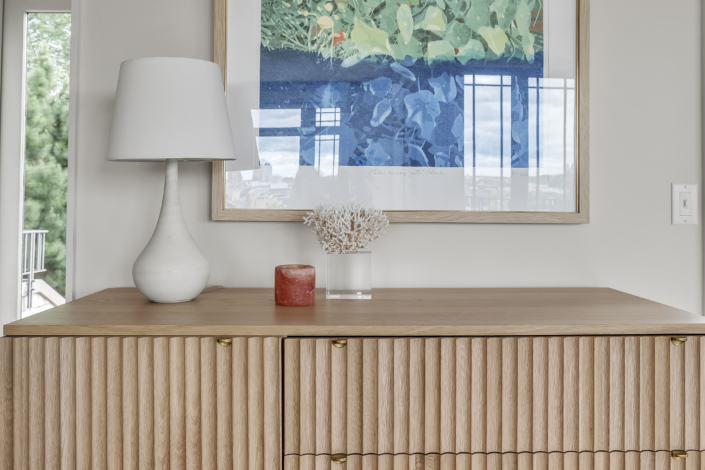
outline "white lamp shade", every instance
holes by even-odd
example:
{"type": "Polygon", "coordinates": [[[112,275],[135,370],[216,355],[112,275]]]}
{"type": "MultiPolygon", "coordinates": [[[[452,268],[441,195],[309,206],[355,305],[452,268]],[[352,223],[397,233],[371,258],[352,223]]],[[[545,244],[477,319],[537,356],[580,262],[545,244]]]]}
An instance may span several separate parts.
{"type": "Polygon", "coordinates": [[[159,58],[129,59],[121,64],[117,89],[113,123],[107,159],[119,161],[163,161],[168,159],[209,161],[235,159],[235,148],[229,119],[220,66],[209,61],[181,58],[159,58]]]}

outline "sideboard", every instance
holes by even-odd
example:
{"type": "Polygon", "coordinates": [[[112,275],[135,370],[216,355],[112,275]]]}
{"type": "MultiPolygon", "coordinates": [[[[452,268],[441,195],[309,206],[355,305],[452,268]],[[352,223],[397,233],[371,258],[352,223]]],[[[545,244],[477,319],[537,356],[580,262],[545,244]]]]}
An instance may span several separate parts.
{"type": "Polygon", "coordinates": [[[211,289],[187,304],[151,304],[134,288],[109,289],[7,325],[0,341],[0,470],[17,469],[442,470],[705,470],[705,318],[614,290],[599,288],[507,289],[378,289],[371,301],[327,301],[319,291],[315,306],[276,307],[271,289],[211,289]]]}

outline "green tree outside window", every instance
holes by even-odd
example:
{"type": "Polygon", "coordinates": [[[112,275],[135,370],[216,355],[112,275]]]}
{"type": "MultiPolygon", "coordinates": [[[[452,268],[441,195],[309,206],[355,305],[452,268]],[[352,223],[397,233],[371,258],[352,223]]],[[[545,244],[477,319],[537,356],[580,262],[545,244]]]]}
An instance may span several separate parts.
{"type": "Polygon", "coordinates": [[[24,225],[25,230],[39,229],[47,230],[44,281],[65,297],[66,269],[67,151],[68,147],[70,29],[71,16],[67,13],[29,13],[27,21],[27,71],[25,140],[24,225]]]}

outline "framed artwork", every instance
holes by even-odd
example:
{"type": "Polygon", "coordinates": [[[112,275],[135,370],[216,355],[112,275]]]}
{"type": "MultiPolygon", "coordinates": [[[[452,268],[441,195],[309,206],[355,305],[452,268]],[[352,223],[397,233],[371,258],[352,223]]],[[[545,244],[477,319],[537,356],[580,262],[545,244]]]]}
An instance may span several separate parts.
{"type": "Polygon", "coordinates": [[[355,201],[384,210],[392,222],[565,223],[589,222],[588,90],[589,0],[332,0],[215,0],[214,59],[222,68],[238,155],[236,161],[213,163],[213,220],[250,221],[301,221],[305,212],[320,204],[355,201]]]}

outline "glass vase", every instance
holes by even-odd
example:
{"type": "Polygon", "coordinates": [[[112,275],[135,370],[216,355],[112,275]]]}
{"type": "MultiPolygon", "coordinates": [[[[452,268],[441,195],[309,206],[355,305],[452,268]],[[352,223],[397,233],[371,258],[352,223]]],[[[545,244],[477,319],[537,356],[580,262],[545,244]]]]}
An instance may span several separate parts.
{"type": "Polygon", "coordinates": [[[327,255],[326,299],[371,299],[371,251],[358,251],[353,253],[335,254],[328,253],[327,255]]]}

